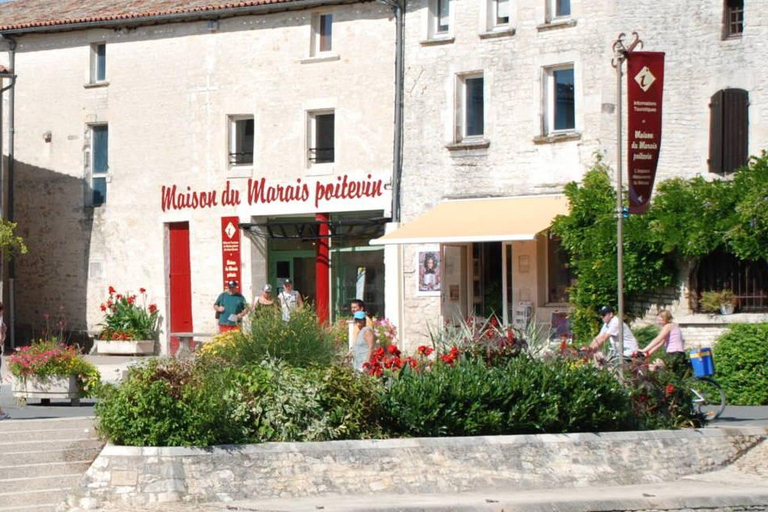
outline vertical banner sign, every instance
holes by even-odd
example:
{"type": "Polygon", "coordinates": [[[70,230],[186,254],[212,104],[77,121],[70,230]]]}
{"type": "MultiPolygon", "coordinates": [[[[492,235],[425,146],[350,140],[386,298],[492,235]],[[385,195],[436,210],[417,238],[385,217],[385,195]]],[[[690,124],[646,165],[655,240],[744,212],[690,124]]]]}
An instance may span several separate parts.
{"type": "Polygon", "coordinates": [[[240,252],[241,248],[239,222],[239,217],[221,217],[222,256],[223,282],[222,289],[226,289],[226,283],[231,280],[237,281],[242,290],[241,275],[241,261],[240,252]]]}
{"type": "Polygon", "coordinates": [[[628,142],[629,212],[633,214],[647,213],[649,207],[657,168],[662,132],[662,110],[664,67],[664,52],[628,52],[627,57],[628,107],[628,142]]]}

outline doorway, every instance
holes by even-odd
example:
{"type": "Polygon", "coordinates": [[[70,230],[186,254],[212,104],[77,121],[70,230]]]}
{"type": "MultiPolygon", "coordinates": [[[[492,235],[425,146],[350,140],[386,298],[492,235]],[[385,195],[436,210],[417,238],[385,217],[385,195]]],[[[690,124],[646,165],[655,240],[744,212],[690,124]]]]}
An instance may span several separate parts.
{"type": "Polygon", "coordinates": [[[442,265],[443,269],[441,291],[442,312],[445,323],[459,324],[463,322],[469,312],[467,263],[468,257],[468,245],[442,245],[442,265]]]}
{"type": "MultiPolygon", "coordinates": [[[[170,313],[169,317],[170,333],[193,333],[193,323],[192,314],[189,227],[189,222],[168,223],[169,243],[169,281],[170,313]]],[[[170,337],[170,354],[175,355],[179,347],[179,337],[170,337]]]]}

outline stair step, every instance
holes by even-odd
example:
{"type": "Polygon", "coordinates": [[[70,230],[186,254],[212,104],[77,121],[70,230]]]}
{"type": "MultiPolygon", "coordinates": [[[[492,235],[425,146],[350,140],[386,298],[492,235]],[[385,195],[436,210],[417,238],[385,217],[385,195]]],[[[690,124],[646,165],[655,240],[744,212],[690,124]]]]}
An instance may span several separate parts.
{"type": "Polygon", "coordinates": [[[6,432],[0,434],[0,446],[22,442],[30,442],[49,441],[54,437],[59,439],[64,438],[85,438],[96,439],[99,437],[92,426],[90,427],[77,427],[73,428],[65,427],[54,430],[46,429],[27,429],[14,432],[6,432]]]}
{"type": "Polygon", "coordinates": [[[0,494],[12,492],[33,491],[55,488],[67,487],[71,488],[77,484],[82,476],[79,472],[74,474],[62,474],[58,475],[29,477],[0,479],[0,494]]]}
{"type": "Polygon", "coordinates": [[[93,418],[85,417],[78,417],[74,418],[31,419],[11,419],[0,421],[0,437],[10,433],[21,433],[29,431],[52,431],[57,432],[63,429],[84,429],[94,430],[95,422],[93,418]]]}
{"type": "Polygon", "coordinates": [[[94,460],[98,455],[103,447],[103,443],[99,441],[84,441],[65,448],[53,448],[27,447],[27,451],[18,451],[12,454],[6,453],[2,453],[2,463],[4,467],[12,467],[43,463],[56,462],[64,462],[88,460],[94,460]]]}
{"type": "MultiPolygon", "coordinates": [[[[51,476],[63,474],[75,474],[84,475],[91,464],[91,459],[85,460],[86,459],[69,462],[55,462],[31,464],[22,464],[15,466],[0,465],[0,479],[51,476]]],[[[4,464],[2,456],[0,453],[0,464],[4,464]]]]}
{"type": "Polygon", "coordinates": [[[102,443],[98,439],[89,437],[57,438],[52,436],[50,439],[33,441],[26,441],[6,440],[0,443],[0,453],[7,455],[32,451],[65,449],[82,446],[86,444],[102,443]]]}
{"type": "Polygon", "coordinates": [[[57,487],[53,488],[30,491],[10,492],[0,492],[0,502],[4,508],[10,509],[14,507],[47,505],[53,503],[59,504],[65,500],[68,493],[71,487],[57,487]]]}
{"type": "Polygon", "coordinates": [[[44,504],[27,506],[13,507],[7,508],[3,506],[0,506],[0,512],[55,512],[57,507],[58,507],[59,503],[48,503],[44,504]]]}

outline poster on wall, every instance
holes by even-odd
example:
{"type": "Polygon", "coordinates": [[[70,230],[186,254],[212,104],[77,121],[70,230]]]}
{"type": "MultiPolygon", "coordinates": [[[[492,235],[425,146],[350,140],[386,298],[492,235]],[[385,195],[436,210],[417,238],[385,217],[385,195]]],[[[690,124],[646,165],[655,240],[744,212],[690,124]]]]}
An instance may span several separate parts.
{"type": "Polygon", "coordinates": [[[441,290],[441,264],[439,246],[420,248],[417,254],[418,284],[417,291],[417,295],[439,295],[441,290]]]}

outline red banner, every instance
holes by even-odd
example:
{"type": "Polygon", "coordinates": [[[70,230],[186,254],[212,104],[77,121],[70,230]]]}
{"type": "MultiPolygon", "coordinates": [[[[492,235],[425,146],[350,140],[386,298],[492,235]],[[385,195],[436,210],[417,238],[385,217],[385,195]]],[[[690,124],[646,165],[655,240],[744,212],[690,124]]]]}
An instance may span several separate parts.
{"type": "Polygon", "coordinates": [[[664,63],[664,52],[630,52],[627,57],[628,107],[628,140],[629,212],[635,214],[646,213],[649,208],[657,167],[662,135],[662,114],[664,63]]]}
{"type": "Polygon", "coordinates": [[[239,286],[242,287],[241,278],[241,260],[240,253],[241,243],[239,221],[239,217],[221,217],[222,254],[223,284],[222,289],[226,289],[226,283],[231,280],[237,281],[239,286]]]}

